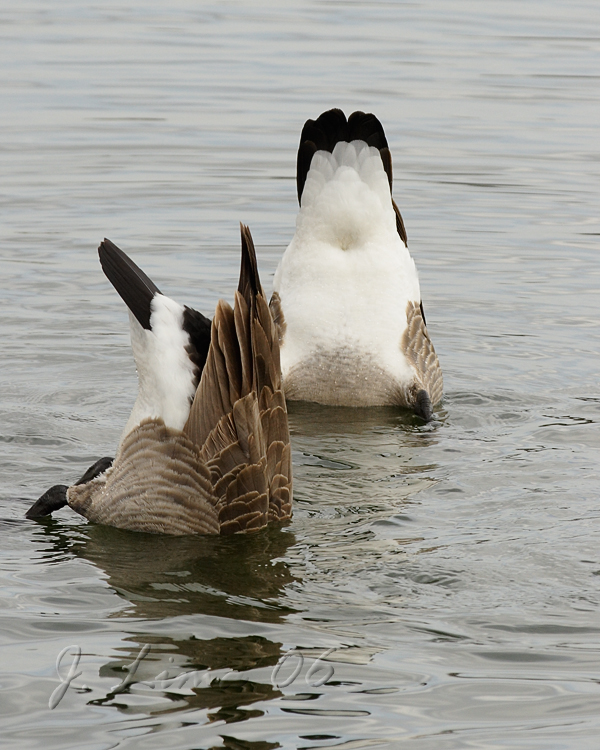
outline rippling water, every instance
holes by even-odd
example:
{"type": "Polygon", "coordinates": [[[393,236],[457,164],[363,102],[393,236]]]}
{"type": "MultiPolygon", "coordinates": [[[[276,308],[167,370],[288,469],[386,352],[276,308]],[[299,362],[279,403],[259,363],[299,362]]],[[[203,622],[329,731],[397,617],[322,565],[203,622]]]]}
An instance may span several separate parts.
{"type": "Polygon", "coordinates": [[[281,2],[59,3],[26,0],[0,11],[1,164],[0,569],[0,735],[9,748],[352,748],[597,748],[600,726],[599,281],[600,8],[593,2],[281,2]],[[394,409],[346,410],[295,404],[290,410],[295,470],[295,514],[288,527],[230,539],[167,539],[90,526],[65,510],[46,522],[25,521],[26,504],[52,484],[72,481],[99,456],[111,455],[137,390],[125,310],[99,268],[95,248],[106,235],[131,254],[166,293],[210,314],[218,297],[231,298],[238,271],[240,219],[252,227],[266,288],[293,230],[295,217],[295,151],[303,121],[333,106],[376,112],[384,124],[394,157],[396,197],[418,267],[429,327],[444,370],[446,396],[436,422],[426,426],[394,409]],[[52,710],[48,702],[59,686],[55,660],[66,647],[59,671],[64,681],[80,647],[79,675],[52,710]]]}

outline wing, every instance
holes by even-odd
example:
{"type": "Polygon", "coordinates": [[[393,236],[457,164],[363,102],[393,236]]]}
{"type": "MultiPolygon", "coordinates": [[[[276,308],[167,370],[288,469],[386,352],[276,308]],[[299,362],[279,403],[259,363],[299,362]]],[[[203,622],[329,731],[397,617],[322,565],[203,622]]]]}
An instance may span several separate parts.
{"type": "Polygon", "coordinates": [[[278,292],[273,292],[269,305],[270,311],[277,330],[280,346],[283,342],[287,326],[283,312],[280,296],[278,292]]]}
{"type": "Polygon", "coordinates": [[[217,495],[221,533],[230,533],[264,526],[269,519],[282,519],[291,516],[291,458],[286,408],[281,386],[278,336],[259,279],[253,242],[248,228],[242,226],[242,256],[239,285],[233,310],[226,302],[219,302],[212,325],[211,344],[206,364],[184,432],[201,448],[201,455],[211,469],[217,495]]]}
{"type": "Polygon", "coordinates": [[[443,392],[443,378],[437,355],[428,334],[421,303],[409,302],[407,306],[407,327],[402,339],[401,346],[403,351],[415,369],[419,383],[426,391],[433,406],[441,400],[443,392]]]}

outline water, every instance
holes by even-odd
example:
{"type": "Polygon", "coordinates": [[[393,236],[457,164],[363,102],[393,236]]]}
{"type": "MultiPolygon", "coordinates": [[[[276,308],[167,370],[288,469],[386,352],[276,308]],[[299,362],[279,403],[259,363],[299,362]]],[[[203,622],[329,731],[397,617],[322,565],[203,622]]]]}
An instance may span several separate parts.
{"type": "Polygon", "coordinates": [[[0,459],[1,581],[0,736],[8,748],[345,748],[597,748],[600,717],[599,319],[598,314],[600,11],[593,2],[298,2],[45,3],[27,0],[0,11],[1,125],[0,459]],[[240,219],[252,227],[266,288],[293,230],[295,215],[295,152],[302,123],[331,106],[375,112],[383,122],[394,156],[395,188],[420,276],[428,325],[444,370],[446,396],[436,422],[428,426],[392,409],[361,411],[294,405],[290,412],[295,468],[295,517],[287,527],[231,539],[166,539],[89,526],[65,509],[45,523],[24,520],[27,504],[52,484],[72,481],[99,456],[112,454],[137,390],[123,305],[101,273],[94,248],[105,235],[132,254],[164,292],[209,314],[219,297],[231,298],[238,271],[240,219]],[[58,687],[56,656],[68,646],[59,670],[64,680],[79,646],[81,672],[53,710],[47,703],[58,687]]]}

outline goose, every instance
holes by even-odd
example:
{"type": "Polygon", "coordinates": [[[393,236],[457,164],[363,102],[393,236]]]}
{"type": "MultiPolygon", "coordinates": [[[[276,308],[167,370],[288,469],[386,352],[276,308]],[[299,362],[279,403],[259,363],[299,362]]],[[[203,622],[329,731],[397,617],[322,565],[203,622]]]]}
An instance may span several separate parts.
{"type": "Polygon", "coordinates": [[[67,505],[91,522],[136,531],[170,534],[227,534],[252,531],[292,517],[292,468],[286,405],[281,383],[278,336],[259,278],[253,241],[248,227],[241,225],[242,253],[240,276],[233,309],[224,300],[218,302],[212,323],[200,313],[165,296],[137,265],[107,238],[98,247],[102,269],[129,308],[132,347],[139,378],[138,397],[122,434],[115,458],[101,457],[73,486],[54,485],[27,511],[27,518],[39,518],[67,505]]]}
{"type": "Polygon", "coordinates": [[[275,274],[270,305],[278,330],[284,391],[288,401],[310,401],[328,405],[364,407],[382,405],[406,406],[426,421],[433,419],[433,408],[442,398],[443,384],[441,368],[427,330],[416,267],[408,249],[407,236],[402,216],[392,197],[392,161],[383,127],[373,114],[356,111],[347,118],[340,109],[331,109],[303,126],[297,158],[297,190],[300,207],[294,236],[284,253],[275,274]]]}

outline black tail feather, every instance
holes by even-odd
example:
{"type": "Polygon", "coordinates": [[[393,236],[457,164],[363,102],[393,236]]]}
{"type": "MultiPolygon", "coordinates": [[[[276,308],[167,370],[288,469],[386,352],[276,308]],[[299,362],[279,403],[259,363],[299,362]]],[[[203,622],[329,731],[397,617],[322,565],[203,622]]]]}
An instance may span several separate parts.
{"type": "Polygon", "coordinates": [[[379,149],[383,163],[391,188],[392,182],[392,167],[391,156],[383,128],[379,120],[372,113],[353,112],[347,120],[344,113],[338,109],[332,109],[322,114],[315,120],[308,120],[305,124],[301,135],[297,163],[297,182],[298,200],[300,201],[306,179],[314,153],[319,150],[332,152],[337,142],[350,142],[354,140],[364,140],[368,145],[379,149]]]}
{"type": "Polygon", "coordinates": [[[258,272],[256,255],[253,240],[248,226],[240,223],[242,245],[240,275],[238,290],[249,303],[251,299],[260,293],[264,296],[258,272]]]}
{"type": "MultiPolygon", "coordinates": [[[[105,239],[98,248],[99,256],[104,273],[143,328],[151,331],[151,302],[155,295],[162,293],[154,283],[125,253],[109,240],[105,239]]],[[[188,356],[197,368],[197,377],[199,381],[207,357],[211,334],[211,320],[192,308],[184,306],[182,326],[190,338],[190,345],[187,350],[188,356]]]]}
{"type": "Polygon", "coordinates": [[[127,255],[108,239],[104,239],[98,249],[100,261],[103,271],[118,293],[141,325],[147,330],[151,329],[150,321],[151,309],[150,304],[155,294],[160,293],[159,289],[149,278],[127,255]]]}

